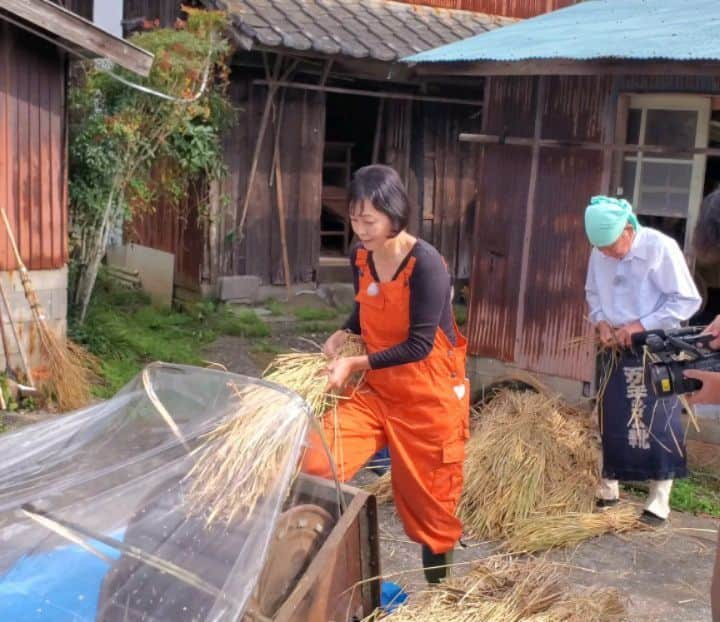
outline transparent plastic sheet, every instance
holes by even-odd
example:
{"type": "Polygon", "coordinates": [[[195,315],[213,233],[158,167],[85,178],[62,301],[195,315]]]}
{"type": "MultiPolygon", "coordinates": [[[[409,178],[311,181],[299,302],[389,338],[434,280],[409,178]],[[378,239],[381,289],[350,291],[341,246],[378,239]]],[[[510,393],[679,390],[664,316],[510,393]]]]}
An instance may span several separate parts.
{"type": "MultiPolygon", "coordinates": [[[[258,581],[265,581],[268,590],[276,589],[265,563],[279,518],[320,498],[328,521],[318,520],[309,554],[316,550],[339,515],[331,483],[296,475],[310,420],[306,404],[293,393],[262,381],[215,370],[155,363],[110,400],[74,413],[0,436],[0,619],[18,621],[197,621],[250,619],[253,606],[270,615],[280,603],[263,604],[258,581]],[[270,435],[276,441],[272,472],[250,471],[247,486],[256,488],[260,472],[262,485],[249,505],[244,492],[218,485],[216,498],[223,501],[222,510],[212,519],[207,487],[214,462],[199,471],[200,460],[232,460],[236,472],[259,467],[263,441],[227,455],[207,444],[227,422],[243,422],[235,431],[241,434],[260,400],[265,416],[273,420],[270,435]]],[[[304,567],[295,565],[298,578],[304,567]]]]}

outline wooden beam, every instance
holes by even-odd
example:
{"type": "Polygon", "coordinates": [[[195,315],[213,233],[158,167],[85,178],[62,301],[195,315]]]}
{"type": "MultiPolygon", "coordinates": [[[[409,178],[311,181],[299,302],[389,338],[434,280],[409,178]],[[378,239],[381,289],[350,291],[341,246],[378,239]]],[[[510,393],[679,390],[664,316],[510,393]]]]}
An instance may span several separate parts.
{"type": "Polygon", "coordinates": [[[458,138],[462,142],[470,142],[484,144],[491,144],[535,147],[535,145],[545,148],[579,149],[601,151],[607,150],[626,153],[641,152],[647,154],[674,156],[683,156],[704,155],[716,157],[720,155],[720,148],[700,148],[682,149],[670,146],[648,145],[615,144],[594,142],[547,139],[538,139],[523,137],[508,137],[486,134],[477,134],[461,133],[458,138]]]}
{"type": "Polygon", "coordinates": [[[382,91],[376,91],[343,87],[335,87],[287,81],[274,82],[270,80],[265,80],[259,79],[252,82],[254,84],[279,87],[300,89],[331,93],[345,94],[380,98],[406,100],[415,101],[424,101],[482,107],[482,102],[478,100],[474,100],[417,95],[409,93],[402,93],[382,91]]]}
{"type": "Polygon", "coordinates": [[[518,295],[518,306],[516,318],[516,330],[514,354],[514,360],[517,362],[525,358],[521,352],[521,341],[524,334],[525,300],[529,275],[530,249],[534,223],[535,203],[539,166],[543,111],[545,107],[545,100],[547,77],[541,76],[536,79],[537,85],[535,97],[535,117],[533,138],[529,139],[532,146],[532,157],[526,207],[525,223],[522,250],[520,279],[518,295]]]}
{"type": "Polygon", "coordinates": [[[0,0],[0,8],[53,35],[95,55],[106,58],[125,68],[142,76],[148,76],[153,62],[154,55],[122,39],[109,34],[89,21],[47,0],[0,0]]]}
{"type": "Polygon", "coordinates": [[[479,76],[576,75],[656,75],[660,76],[675,75],[720,75],[720,62],[680,61],[616,60],[599,59],[599,60],[579,61],[563,59],[551,59],[549,60],[527,60],[511,62],[488,61],[476,62],[444,62],[415,64],[414,69],[417,75],[426,76],[479,76]]]}

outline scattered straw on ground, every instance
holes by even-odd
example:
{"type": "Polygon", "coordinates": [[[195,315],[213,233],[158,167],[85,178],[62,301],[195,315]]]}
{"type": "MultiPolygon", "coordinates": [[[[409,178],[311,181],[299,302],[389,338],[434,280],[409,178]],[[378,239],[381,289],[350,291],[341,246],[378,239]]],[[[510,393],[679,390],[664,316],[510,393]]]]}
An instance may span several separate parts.
{"type": "Polygon", "coordinates": [[[491,401],[482,411],[480,425],[466,445],[464,488],[458,512],[467,532],[472,536],[483,539],[509,536],[513,525],[532,515],[556,515],[571,512],[591,512],[594,506],[595,490],[599,476],[599,442],[589,414],[572,408],[547,395],[539,393],[506,391],[491,401]]]}
{"type": "Polygon", "coordinates": [[[557,515],[531,516],[519,521],[513,526],[511,535],[506,544],[508,550],[517,553],[525,552],[530,553],[547,550],[553,548],[577,545],[590,538],[610,533],[620,533],[642,528],[643,524],[639,519],[638,510],[632,506],[623,504],[608,509],[602,512],[588,513],[570,513],[557,515]]]}
{"type": "MultiPolygon", "coordinates": [[[[625,607],[617,591],[612,589],[573,589],[566,585],[565,571],[559,566],[542,560],[516,560],[509,558],[496,558],[476,564],[465,576],[450,579],[413,596],[408,604],[401,607],[386,618],[395,622],[617,622],[625,615],[625,607]]],[[[382,619],[383,614],[377,613],[367,618],[367,622],[382,619]]]]}

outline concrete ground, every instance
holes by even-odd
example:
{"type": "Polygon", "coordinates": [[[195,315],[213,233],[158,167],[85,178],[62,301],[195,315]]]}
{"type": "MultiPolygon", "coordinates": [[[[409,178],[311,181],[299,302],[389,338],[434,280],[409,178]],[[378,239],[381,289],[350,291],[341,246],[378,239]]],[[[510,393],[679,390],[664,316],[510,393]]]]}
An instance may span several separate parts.
{"type": "MultiPolygon", "coordinates": [[[[632,622],[704,622],[710,620],[709,585],[715,554],[718,520],[674,512],[668,527],[656,531],[632,533],[624,536],[608,535],[588,541],[575,549],[552,552],[551,558],[566,565],[571,583],[589,586],[615,586],[628,601],[628,620],[632,622]]],[[[420,547],[408,540],[391,504],[380,507],[379,518],[382,570],[386,578],[407,587],[410,592],[425,587],[420,560],[420,547]]],[[[234,337],[222,337],[208,348],[206,355],[208,359],[224,364],[229,370],[249,375],[257,375],[272,354],[254,351],[246,340],[234,337]]],[[[463,572],[469,563],[497,552],[497,544],[463,540],[468,548],[458,548],[455,554],[456,572],[463,572]]],[[[270,344],[281,349],[312,349],[312,344],[291,332],[286,334],[274,332],[270,344]]],[[[362,486],[372,481],[376,476],[364,470],[352,481],[354,485],[362,486]]],[[[321,344],[322,334],[311,338],[321,344]]]]}
{"type": "MultiPolygon", "coordinates": [[[[549,558],[567,566],[569,583],[586,586],[617,588],[627,603],[628,622],[706,622],[710,621],[709,588],[716,547],[718,520],[673,512],[668,526],[655,531],[603,536],[586,542],[572,550],[560,550],[549,554],[549,558]]],[[[392,504],[381,506],[379,513],[382,567],[383,574],[387,579],[406,587],[409,593],[426,587],[421,570],[419,545],[408,541],[392,504]]],[[[463,574],[472,562],[498,552],[497,543],[485,543],[462,539],[467,548],[458,547],[454,554],[454,573],[463,574]]],[[[372,481],[375,475],[364,473],[356,478],[355,484],[372,481]]]]}

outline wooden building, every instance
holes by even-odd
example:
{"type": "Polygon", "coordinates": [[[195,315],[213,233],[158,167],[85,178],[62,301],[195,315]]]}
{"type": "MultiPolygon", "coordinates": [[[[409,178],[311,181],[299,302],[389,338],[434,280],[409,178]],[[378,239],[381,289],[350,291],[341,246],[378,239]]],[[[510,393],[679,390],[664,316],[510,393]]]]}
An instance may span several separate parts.
{"type": "MultiPolygon", "coordinates": [[[[45,0],[0,0],[0,206],[6,211],[22,257],[49,319],[61,330],[65,329],[67,302],[67,172],[66,91],[68,58],[77,55],[88,58],[104,57],[139,74],[148,75],[153,56],[123,40],[110,36],[76,14],[45,0]]],[[[29,309],[16,271],[18,267],[5,229],[0,222],[0,276],[9,298],[10,310],[32,355],[33,349],[29,309]]],[[[6,333],[10,335],[6,310],[0,305],[0,314],[6,333]]],[[[11,353],[17,351],[10,338],[11,353]]]]}
{"type": "MultiPolygon", "coordinates": [[[[588,334],[584,287],[589,247],[583,228],[583,213],[590,197],[596,194],[620,195],[633,203],[643,222],[673,235],[684,248],[692,266],[691,236],[703,196],[720,184],[720,44],[716,34],[720,21],[720,5],[713,0],[627,0],[623,3],[593,0],[409,58],[419,75],[471,77],[486,84],[482,132],[457,138],[482,147],[475,221],[469,335],[476,376],[487,384],[513,369],[533,371],[572,396],[591,395],[595,352],[588,339],[578,346],[578,339],[588,334]]],[[[718,312],[718,268],[696,266],[696,277],[706,297],[705,316],[718,312]]]]}

